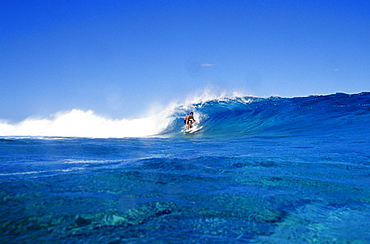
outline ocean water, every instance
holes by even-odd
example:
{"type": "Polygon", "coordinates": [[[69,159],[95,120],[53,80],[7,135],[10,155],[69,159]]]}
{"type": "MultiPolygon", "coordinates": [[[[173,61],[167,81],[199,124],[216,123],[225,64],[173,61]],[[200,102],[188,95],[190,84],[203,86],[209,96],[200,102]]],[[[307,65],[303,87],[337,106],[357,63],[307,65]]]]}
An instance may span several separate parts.
{"type": "Polygon", "coordinates": [[[18,124],[0,123],[0,243],[370,243],[370,93],[338,94],[292,98],[222,97],[169,106],[160,117],[115,121],[102,118],[90,111],[85,112],[77,110],[57,115],[53,119],[26,120],[18,124]],[[196,120],[204,127],[200,131],[190,134],[183,134],[183,116],[194,110],[196,120]],[[147,123],[154,125],[147,131],[140,130],[140,126],[147,123]]]}

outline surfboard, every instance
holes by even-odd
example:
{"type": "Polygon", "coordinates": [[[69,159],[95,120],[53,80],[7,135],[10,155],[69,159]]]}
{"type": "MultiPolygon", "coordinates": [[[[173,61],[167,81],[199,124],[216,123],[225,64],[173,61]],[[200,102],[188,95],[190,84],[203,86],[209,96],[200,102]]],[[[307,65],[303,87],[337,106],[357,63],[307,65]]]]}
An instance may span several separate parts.
{"type": "Polygon", "coordinates": [[[186,134],[188,134],[196,132],[203,128],[203,126],[194,125],[193,127],[189,129],[185,129],[184,132],[186,134]]]}

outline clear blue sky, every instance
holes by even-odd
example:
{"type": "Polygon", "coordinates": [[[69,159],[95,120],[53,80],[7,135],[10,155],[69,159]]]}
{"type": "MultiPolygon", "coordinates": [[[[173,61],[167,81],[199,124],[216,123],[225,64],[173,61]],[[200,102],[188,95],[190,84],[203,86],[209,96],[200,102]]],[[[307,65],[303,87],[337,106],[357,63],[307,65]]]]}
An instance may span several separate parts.
{"type": "Polygon", "coordinates": [[[76,108],[86,110],[90,109],[99,114],[115,118],[128,118],[137,116],[154,104],[165,104],[175,100],[182,101],[192,92],[212,87],[217,90],[238,91],[257,96],[279,95],[286,97],[333,93],[337,92],[356,93],[370,90],[370,1],[323,1],[258,0],[202,1],[185,0],[153,1],[104,0],[98,1],[3,0],[0,4],[0,119],[16,122],[31,116],[46,116],[61,111],[66,111],[76,108]]]}

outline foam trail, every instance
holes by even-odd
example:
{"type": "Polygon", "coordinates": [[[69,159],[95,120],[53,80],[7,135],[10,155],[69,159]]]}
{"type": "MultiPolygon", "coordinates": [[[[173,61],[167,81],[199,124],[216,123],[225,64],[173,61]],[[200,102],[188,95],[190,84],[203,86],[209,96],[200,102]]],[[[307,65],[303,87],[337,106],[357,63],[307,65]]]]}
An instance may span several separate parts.
{"type": "Polygon", "coordinates": [[[56,114],[53,119],[37,119],[29,118],[17,124],[13,125],[6,123],[0,123],[0,136],[34,136],[57,137],[78,137],[101,138],[105,138],[140,137],[144,137],[158,134],[162,130],[167,127],[170,120],[165,114],[161,114],[135,119],[131,119],[113,120],[97,115],[91,110],[85,111],[74,109],[70,111],[56,114]]]}

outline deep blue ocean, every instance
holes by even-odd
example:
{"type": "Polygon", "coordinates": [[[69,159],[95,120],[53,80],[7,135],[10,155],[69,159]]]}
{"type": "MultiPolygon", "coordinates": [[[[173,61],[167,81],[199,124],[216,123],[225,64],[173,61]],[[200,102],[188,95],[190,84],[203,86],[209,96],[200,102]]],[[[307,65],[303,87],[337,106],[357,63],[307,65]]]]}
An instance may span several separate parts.
{"type": "Polygon", "coordinates": [[[370,93],[350,94],[337,93],[332,95],[289,98],[272,97],[268,98],[240,97],[213,99],[185,106],[178,106],[168,114],[169,124],[155,135],[136,137],[100,138],[51,136],[0,136],[0,243],[7,243],[357,243],[370,243],[370,93]],[[183,116],[194,110],[196,120],[204,127],[194,134],[183,134],[183,116]]]}

